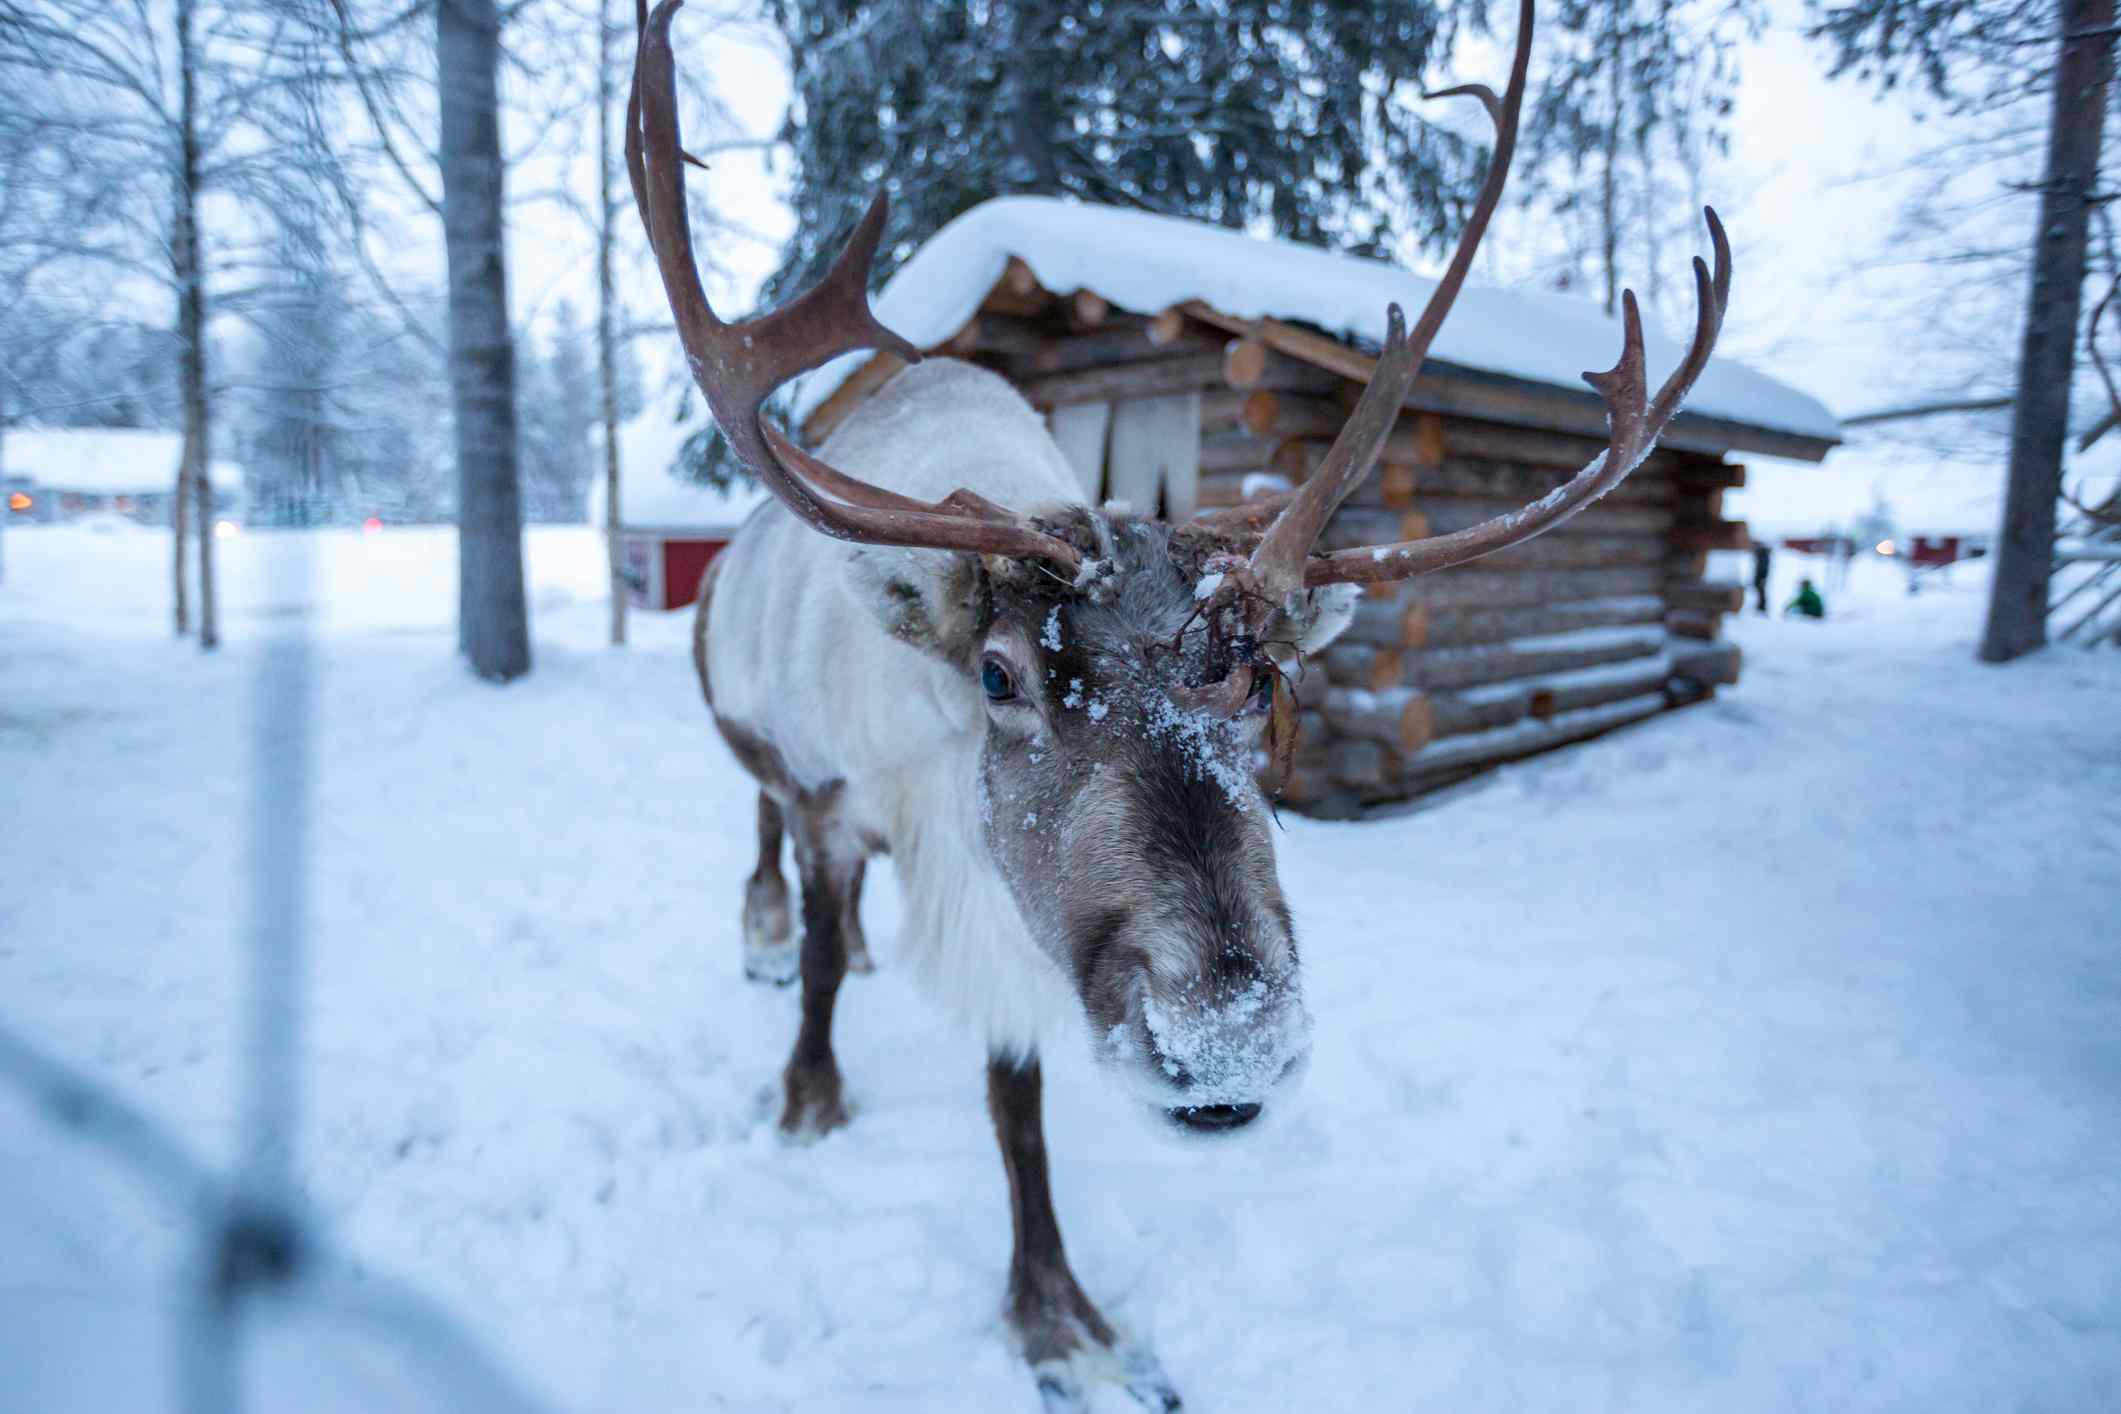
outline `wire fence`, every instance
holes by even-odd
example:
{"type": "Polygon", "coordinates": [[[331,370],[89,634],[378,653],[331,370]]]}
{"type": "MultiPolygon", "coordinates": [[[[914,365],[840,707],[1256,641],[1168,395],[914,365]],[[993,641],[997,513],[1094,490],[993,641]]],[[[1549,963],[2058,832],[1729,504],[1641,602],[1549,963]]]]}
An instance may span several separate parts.
{"type": "MultiPolygon", "coordinates": [[[[548,1408],[435,1300],[342,1251],[302,1201],[292,1177],[298,1147],[310,811],[313,790],[315,660],[306,626],[262,645],[254,680],[244,863],[247,886],[244,1092],[239,1154],[232,1173],[224,1175],[118,1091],[0,1025],[0,1080],[21,1090],[53,1123],[91,1144],[188,1224],[198,1261],[171,1301],[179,1351],[170,1406],[189,1414],[240,1414],[245,1406],[242,1357],[260,1302],[303,1302],[379,1336],[404,1356],[451,1409],[478,1414],[528,1414],[548,1408]]],[[[292,557],[275,576],[277,601],[307,602],[316,577],[308,554],[292,557]]]]}

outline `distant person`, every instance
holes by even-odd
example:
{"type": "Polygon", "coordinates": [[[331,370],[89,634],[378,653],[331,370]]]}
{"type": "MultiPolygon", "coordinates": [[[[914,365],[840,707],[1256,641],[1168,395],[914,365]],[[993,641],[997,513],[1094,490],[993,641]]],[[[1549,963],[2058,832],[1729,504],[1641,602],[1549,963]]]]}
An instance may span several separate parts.
{"type": "Polygon", "coordinates": [[[1784,611],[1784,617],[1794,614],[1815,619],[1823,619],[1825,615],[1824,601],[1811,580],[1807,577],[1800,580],[1799,591],[1784,611]]]}
{"type": "Polygon", "coordinates": [[[1757,611],[1764,616],[1769,613],[1767,594],[1772,558],[1771,546],[1764,542],[1755,542],[1753,549],[1753,588],[1755,592],[1757,611]]]}

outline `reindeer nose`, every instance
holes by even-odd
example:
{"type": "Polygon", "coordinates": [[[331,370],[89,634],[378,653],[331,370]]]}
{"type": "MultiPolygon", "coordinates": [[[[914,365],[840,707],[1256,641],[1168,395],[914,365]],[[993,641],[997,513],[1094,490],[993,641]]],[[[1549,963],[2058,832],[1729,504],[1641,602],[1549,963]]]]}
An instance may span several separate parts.
{"type": "Polygon", "coordinates": [[[1262,1105],[1256,1102],[1171,1108],[1167,1113],[1173,1121],[1184,1127],[1198,1131],[1212,1132],[1233,1130],[1247,1125],[1261,1113],[1262,1105]]]}

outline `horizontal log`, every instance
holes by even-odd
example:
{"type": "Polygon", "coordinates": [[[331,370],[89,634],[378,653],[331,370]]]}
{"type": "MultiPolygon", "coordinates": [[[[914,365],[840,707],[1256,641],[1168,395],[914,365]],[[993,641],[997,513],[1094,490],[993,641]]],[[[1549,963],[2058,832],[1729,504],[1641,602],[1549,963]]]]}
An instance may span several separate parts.
{"type": "Polygon", "coordinates": [[[1296,327],[1274,319],[1246,319],[1226,315],[1205,302],[1196,300],[1182,306],[1189,316],[1239,334],[1282,353],[1335,372],[1339,377],[1366,383],[1374,372],[1376,360],[1330,337],[1296,327]]]}
{"type": "MultiPolygon", "coordinates": [[[[1419,470],[1421,496],[1458,496],[1501,500],[1524,503],[1545,495],[1565,484],[1571,478],[1568,472],[1554,468],[1446,457],[1442,462],[1419,470]]],[[[1670,479],[1646,469],[1632,474],[1598,501],[1599,506],[1630,504],[1673,504],[1674,489],[1670,479]]]]}
{"type": "Polygon", "coordinates": [[[1688,581],[1702,579],[1708,572],[1709,551],[1703,550],[1693,550],[1674,546],[1665,558],[1665,579],[1672,581],[1688,581]]]}
{"type": "Polygon", "coordinates": [[[1545,534],[1484,557],[1481,563],[1497,568],[1592,568],[1646,566],[1661,568],[1670,547],[1663,536],[1587,534],[1567,535],[1545,534]]]}
{"type": "Polygon", "coordinates": [[[1746,485],[1746,469],[1745,465],[1708,461],[1693,457],[1681,457],[1674,468],[1674,479],[1690,488],[1723,490],[1740,489],[1746,485]]]}
{"type": "Polygon", "coordinates": [[[1402,768],[1397,754],[1381,742],[1365,739],[1344,739],[1332,742],[1327,751],[1326,765],[1328,776],[1337,784],[1361,788],[1381,787],[1396,779],[1402,768]]]}
{"type": "Polygon", "coordinates": [[[1419,750],[1433,736],[1433,720],[1428,700],[1422,693],[1403,686],[1380,691],[1330,686],[1323,698],[1324,716],[1337,737],[1349,737],[1380,742],[1405,755],[1419,750]]]}
{"type": "Polygon", "coordinates": [[[1054,335],[1043,321],[998,313],[981,312],[974,315],[940,346],[939,351],[954,357],[968,358],[981,354],[1027,354],[1046,347],[1054,335]]]}
{"type": "Polygon", "coordinates": [[[1041,409],[1090,402],[1132,400],[1209,388],[1220,380],[1221,356],[1210,351],[1040,375],[1019,381],[1018,389],[1029,402],[1041,409]]]}
{"type": "Polygon", "coordinates": [[[1675,525],[1670,532],[1670,543],[1685,550],[1719,551],[1741,550],[1750,548],[1752,543],[1745,521],[1715,521],[1701,524],[1685,523],[1675,525]]]}
{"type": "Polygon", "coordinates": [[[1499,727],[1434,740],[1425,750],[1405,762],[1404,783],[1416,787],[1463,774],[1469,769],[1516,759],[1605,732],[1664,710],[1668,704],[1664,693],[1647,693],[1575,711],[1561,712],[1544,720],[1528,717],[1499,727]]]}
{"type": "MultiPolygon", "coordinates": [[[[1419,488],[1428,468],[1404,461],[1381,460],[1371,473],[1358,481],[1348,494],[1347,504],[1412,508],[1419,488]]],[[[1276,445],[1266,463],[1269,468],[1297,483],[1308,480],[1330,451],[1331,443],[1317,439],[1293,439],[1276,445]]]]}
{"type": "Polygon", "coordinates": [[[1259,470],[1267,467],[1277,444],[1263,441],[1244,432],[1222,429],[1202,434],[1201,453],[1201,470],[1259,470]]]}
{"type": "Polygon", "coordinates": [[[1492,567],[1489,560],[1481,561],[1407,581],[1404,588],[1413,598],[1428,605],[1432,614],[1446,607],[1514,606],[1660,592],[1666,577],[1660,568],[1632,566],[1608,569],[1512,570],[1492,567]]]}
{"type": "Polygon", "coordinates": [[[1277,441],[1299,437],[1336,438],[1347,420],[1348,411],[1333,400],[1260,388],[1249,391],[1239,411],[1242,424],[1253,436],[1277,441]]]}
{"type": "MultiPolygon", "coordinates": [[[[1439,421],[1443,455],[1509,463],[1575,473],[1606,451],[1606,441],[1533,428],[1444,417],[1439,421]]],[[[1648,471],[1666,475],[1678,465],[1674,453],[1653,451],[1631,476],[1648,471]]],[[[1418,413],[1402,416],[1403,426],[1418,413]]]]}
{"type": "Polygon", "coordinates": [[[1322,550],[1333,551],[1376,545],[1384,545],[1425,538],[1430,532],[1426,517],[1417,511],[1346,505],[1328,522],[1318,538],[1317,547],[1322,550]]]}
{"type": "Polygon", "coordinates": [[[1429,640],[1430,616],[1428,606],[1419,602],[1409,602],[1402,594],[1389,597],[1358,597],[1352,619],[1342,636],[1343,641],[1385,648],[1420,648],[1429,640]]]}
{"type": "MultiPolygon", "coordinates": [[[[1273,473],[1262,470],[1219,470],[1202,473],[1198,479],[1198,509],[1227,509],[1288,490],[1286,482],[1273,473]]],[[[1256,529],[1265,529],[1264,518],[1256,529]]]]}
{"type": "MultiPolygon", "coordinates": [[[[1588,390],[1560,388],[1472,370],[1431,359],[1409,391],[1407,406],[1418,411],[1452,414],[1514,426],[1545,428],[1592,438],[1603,437],[1607,415],[1599,399],[1588,390]]],[[[1258,341],[1332,371],[1354,384],[1368,384],[1378,361],[1329,336],[1271,320],[1255,320],[1226,315],[1200,300],[1183,306],[1191,317],[1258,341]]],[[[1835,443],[1681,411],[1660,438],[1665,447],[1716,455],[1734,447],[1742,447],[1817,462],[1835,443]]]]}
{"type": "Polygon", "coordinates": [[[1529,683],[1529,714],[1540,720],[1662,691],[1672,671],[1672,659],[1661,653],[1655,657],[1542,676],[1529,683]]]}
{"type": "Polygon", "coordinates": [[[1328,392],[1337,381],[1331,372],[1277,352],[1252,339],[1237,339],[1229,342],[1224,350],[1220,372],[1221,381],[1233,388],[1250,391],[1262,388],[1317,393],[1328,392]]]}
{"type": "Polygon", "coordinates": [[[1664,591],[1665,600],[1674,609],[1713,614],[1738,612],[1744,610],[1747,591],[1742,584],[1724,581],[1681,580],[1666,584],[1664,591]]]}
{"type": "Polygon", "coordinates": [[[1675,649],[1672,655],[1672,675],[1707,686],[1735,684],[1739,679],[1742,663],[1742,653],[1737,644],[1726,642],[1687,644],[1675,649]]]}
{"type": "Polygon", "coordinates": [[[1671,668],[1670,658],[1661,655],[1449,692],[1430,692],[1437,737],[1490,730],[1529,718],[1543,721],[1565,713],[1664,690],[1671,668]]]}
{"type": "Polygon", "coordinates": [[[1427,642],[1431,648],[1464,646],[1595,628],[1655,625],[1666,616],[1665,600],[1654,593],[1504,607],[1476,606],[1438,609],[1426,614],[1427,642]]]}
{"type": "Polygon", "coordinates": [[[1220,386],[1204,391],[1202,398],[1202,424],[1204,437],[1213,431],[1233,431],[1242,428],[1242,408],[1250,395],[1249,391],[1220,386]]]}
{"type": "Polygon", "coordinates": [[[1323,654],[1326,675],[1332,684],[1376,691],[1400,685],[1403,681],[1406,668],[1404,656],[1398,648],[1363,643],[1359,641],[1341,641],[1330,645],[1323,654]]]}
{"type": "MultiPolygon", "coordinates": [[[[1588,533],[1661,535],[1672,529],[1676,521],[1673,511],[1658,505],[1609,504],[1601,500],[1571,517],[1545,534],[1584,534],[1588,533]]],[[[1422,507],[1429,519],[1432,534],[1443,534],[1472,527],[1486,520],[1522,510],[1524,501],[1467,497],[1424,501],[1422,507]]]]}
{"type": "MultiPolygon", "coordinates": [[[[1547,429],[1602,440],[1607,428],[1607,411],[1589,389],[1566,389],[1478,371],[1431,358],[1407,395],[1408,408],[1508,425],[1547,429]]],[[[1715,456],[1736,448],[1818,462],[1836,443],[1681,410],[1658,438],[1663,449],[1715,456]]]]}
{"type": "Polygon", "coordinates": [[[1702,641],[1716,640],[1720,637],[1723,615],[1689,610],[1672,610],[1666,615],[1665,624],[1668,633],[1676,637],[1702,641]]]}
{"type": "Polygon", "coordinates": [[[1520,679],[1646,657],[1664,652],[1668,641],[1661,625],[1577,630],[1570,633],[1532,636],[1496,643],[1425,649],[1407,659],[1409,684],[1430,692],[1520,679]]]}
{"type": "Polygon", "coordinates": [[[1197,336],[1158,343],[1151,337],[1150,320],[1139,316],[1115,316],[1098,328],[1073,333],[1041,322],[990,315],[979,315],[968,328],[979,342],[973,351],[996,358],[998,369],[1013,382],[1022,383],[1043,374],[1157,360],[1188,353],[1214,353],[1218,347],[1208,336],[1197,336]]]}

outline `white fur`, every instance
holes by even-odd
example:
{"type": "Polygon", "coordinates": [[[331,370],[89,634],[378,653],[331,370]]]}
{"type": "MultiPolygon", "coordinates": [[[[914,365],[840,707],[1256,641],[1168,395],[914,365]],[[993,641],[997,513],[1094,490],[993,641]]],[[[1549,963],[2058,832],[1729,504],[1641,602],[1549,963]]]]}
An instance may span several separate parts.
{"type": "MultiPolygon", "coordinates": [[[[766,737],[804,788],[845,780],[846,824],[888,840],[907,903],[901,950],[932,995],[1000,1051],[1028,1054],[1057,1017],[1072,1014],[1071,997],[1059,968],[1034,945],[987,852],[981,829],[977,765],[986,716],[972,676],[892,637],[883,626],[886,580],[931,584],[941,576],[905,570],[939,552],[853,545],[819,534],[774,502],[755,513],[720,560],[709,615],[707,648],[716,712],[766,737]]],[[[848,474],[927,501],[963,487],[1017,510],[1081,501],[1075,478],[1037,415],[1002,379],[968,364],[932,359],[899,374],[828,439],[820,455],[848,474]]]]}

